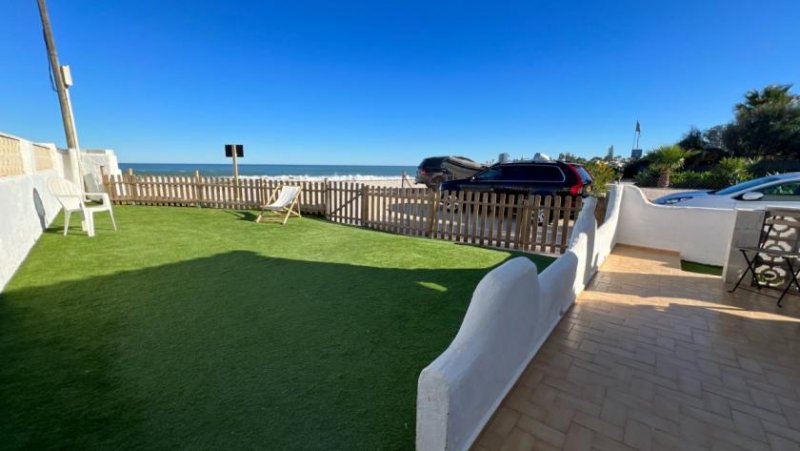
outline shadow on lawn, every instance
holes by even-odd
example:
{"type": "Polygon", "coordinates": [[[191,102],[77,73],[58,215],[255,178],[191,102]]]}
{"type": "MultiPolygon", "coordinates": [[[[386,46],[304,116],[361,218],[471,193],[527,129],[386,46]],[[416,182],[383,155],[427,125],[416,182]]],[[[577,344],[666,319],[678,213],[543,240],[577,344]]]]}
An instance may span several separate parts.
{"type": "Polygon", "coordinates": [[[244,221],[253,222],[257,219],[258,215],[256,212],[244,210],[226,210],[226,212],[234,216],[238,219],[244,221]]]}
{"type": "Polygon", "coordinates": [[[10,291],[0,296],[0,418],[0,443],[11,448],[340,448],[413,448],[416,386],[419,371],[444,350],[456,333],[475,286],[488,269],[389,269],[271,258],[243,251],[123,273],[10,291]]]}

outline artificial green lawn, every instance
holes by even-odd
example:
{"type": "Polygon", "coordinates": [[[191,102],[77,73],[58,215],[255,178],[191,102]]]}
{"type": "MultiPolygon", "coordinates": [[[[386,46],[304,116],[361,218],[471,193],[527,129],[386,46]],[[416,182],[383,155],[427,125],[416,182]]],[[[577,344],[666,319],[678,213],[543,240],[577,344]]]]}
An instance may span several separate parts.
{"type": "MultiPolygon", "coordinates": [[[[511,257],[510,253],[336,225],[312,218],[292,219],[287,225],[255,224],[251,213],[207,209],[121,206],[115,209],[120,230],[114,233],[106,216],[97,215],[98,235],[90,240],[75,226],[67,237],[60,235],[61,219],[41,238],[0,298],[0,448],[58,449],[175,449],[313,448],[372,449],[413,448],[416,386],[419,371],[444,350],[456,333],[476,283],[491,268],[511,257]]],[[[550,259],[534,257],[541,271],[550,259]]]]}
{"type": "Polygon", "coordinates": [[[685,260],[681,260],[681,269],[684,271],[710,275],[721,276],[724,269],[720,266],[704,264],[685,260]]]}

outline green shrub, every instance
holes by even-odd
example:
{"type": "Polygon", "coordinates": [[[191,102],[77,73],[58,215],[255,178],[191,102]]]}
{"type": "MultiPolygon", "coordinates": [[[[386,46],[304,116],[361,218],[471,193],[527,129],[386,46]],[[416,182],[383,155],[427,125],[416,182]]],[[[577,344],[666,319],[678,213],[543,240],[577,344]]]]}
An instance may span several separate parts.
{"type": "Polygon", "coordinates": [[[639,172],[634,176],[635,184],[641,187],[654,187],[657,185],[659,174],[659,172],[653,168],[647,167],[639,172]]]}
{"type": "Polygon", "coordinates": [[[701,172],[689,171],[686,171],[673,174],[671,181],[671,187],[676,188],[699,189],[719,189],[729,185],[724,175],[717,171],[705,171],[701,172]]]}
{"type": "Polygon", "coordinates": [[[752,174],[750,173],[750,169],[754,164],[753,160],[747,158],[735,157],[725,157],[720,160],[717,167],[714,169],[720,179],[725,181],[726,185],[733,185],[752,178],[752,174]]]}
{"type": "Polygon", "coordinates": [[[585,168],[593,178],[593,193],[600,194],[607,192],[607,185],[617,180],[618,176],[617,170],[606,162],[604,161],[597,160],[589,162],[584,165],[585,168]]]}

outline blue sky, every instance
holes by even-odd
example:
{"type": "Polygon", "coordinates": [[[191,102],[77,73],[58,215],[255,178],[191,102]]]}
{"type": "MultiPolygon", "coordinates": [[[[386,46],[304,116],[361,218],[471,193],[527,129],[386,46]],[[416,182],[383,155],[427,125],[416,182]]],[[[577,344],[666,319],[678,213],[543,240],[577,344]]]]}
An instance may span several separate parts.
{"type": "MultiPolygon", "coordinates": [[[[747,90],[773,83],[800,83],[800,3],[795,0],[768,1],[464,2],[258,2],[254,1],[48,0],[61,63],[71,65],[75,85],[71,92],[82,147],[116,149],[122,162],[226,163],[221,146],[228,141],[246,144],[246,163],[329,164],[417,164],[425,155],[460,154],[484,161],[506,151],[513,156],[566,152],[586,156],[601,155],[613,144],[618,153],[629,154],[636,119],[642,122],[641,148],[647,149],[676,141],[692,126],[703,128],[731,120],[733,106],[747,90]]],[[[65,143],[56,94],[52,91],[35,0],[3,2],[4,36],[0,43],[0,131],[39,141],[65,143]]]]}

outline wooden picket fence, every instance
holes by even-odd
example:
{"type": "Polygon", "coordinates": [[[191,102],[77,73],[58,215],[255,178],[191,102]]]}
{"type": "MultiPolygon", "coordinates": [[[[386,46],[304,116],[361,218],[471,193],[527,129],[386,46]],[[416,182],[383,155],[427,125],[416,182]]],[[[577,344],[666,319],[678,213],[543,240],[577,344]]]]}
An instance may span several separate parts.
{"type": "Polygon", "coordinates": [[[405,235],[418,236],[520,251],[558,254],[566,251],[570,232],[582,205],[582,197],[518,195],[463,191],[457,192],[439,192],[421,188],[389,188],[344,181],[281,181],[262,179],[241,179],[238,184],[228,177],[176,176],[142,176],[129,174],[104,177],[104,186],[114,203],[125,204],[171,206],[190,206],[233,209],[257,209],[283,186],[301,186],[301,213],[323,216],[334,222],[405,235]]]}

